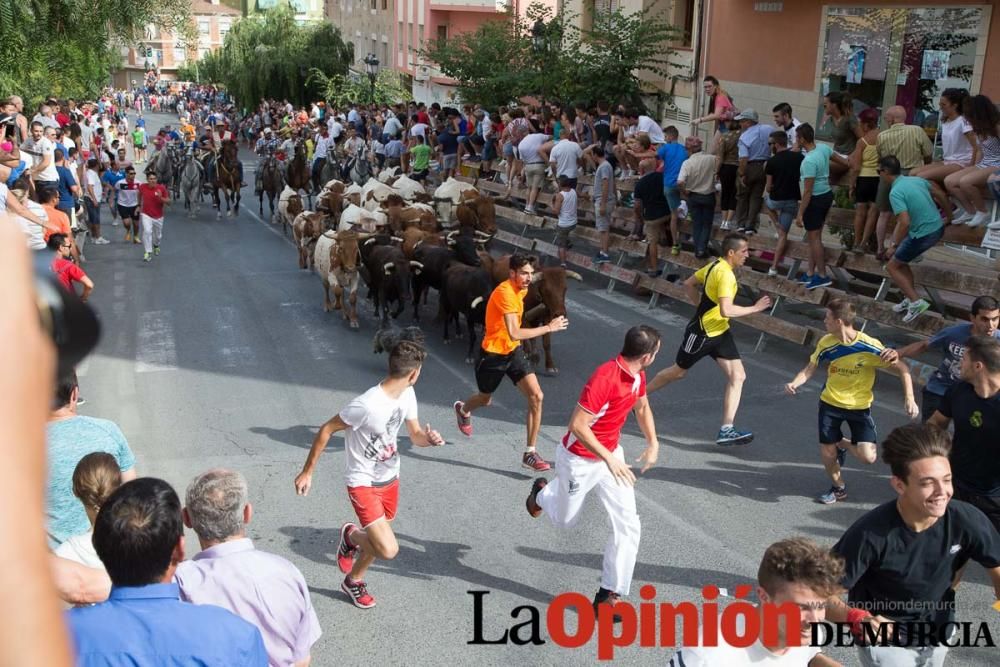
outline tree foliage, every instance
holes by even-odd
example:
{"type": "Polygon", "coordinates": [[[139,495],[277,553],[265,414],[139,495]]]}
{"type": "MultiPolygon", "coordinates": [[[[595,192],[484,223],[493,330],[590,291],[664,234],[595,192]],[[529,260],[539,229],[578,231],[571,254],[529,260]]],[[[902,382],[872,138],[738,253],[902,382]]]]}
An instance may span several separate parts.
{"type": "Polygon", "coordinates": [[[202,82],[220,83],[245,106],[253,106],[260,98],[273,97],[301,104],[321,96],[321,83],[309,73],[315,70],[327,77],[345,76],[353,58],[353,46],[343,41],[339,29],[326,22],[301,25],[296,22],[294,13],[289,6],[283,5],[259,15],[238,20],[228,33],[221,49],[204,57],[198,64],[198,73],[202,82]]]}
{"type": "Polygon", "coordinates": [[[155,24],[182,34],[182,39],[189,39],[193,33],[189,0],[0,0],[0,97],[12,94],[22,95],[28,105],[33,106],[49,95],[82,98],[95,96],[108,81],[110,73],[120,62],[120,47],[133,45],[142,40],[146,24],[155,24]]]}
{"type": "Polygon", "coordinates": [[[310,82],[316,85],[320,93],[320,97],[336,108],[343,108],[352,103],[375,103],[381,105],[391,105],[410,98],[410,92],[404,87],[400,74],[393,70],[381,69],[376,77],[373,100],[371,84],[367,77],[344,75],[327,76],[322,72],[313,68],[310,75],[310,82]]]}
{"type": "Polygon", "coordinates": [[[580,29],[577,15],[563,9],[555,13],[543,4],[531,3],[523,18],[509,9],[497,19],[483,24],[476,31],[433,42],[422,54],[428,60],[437,64],[443,73],[458,82],[458,93],[464,99],[496,107],[528,95],[565,102],[605,100],[638,102],[643,89],[642,74],[668,77],[674,66],[670,42],[678,39],[682,32],[650,8],[636,13],[617,11],[591,15],[590,28],[580,29]],[[534,43],[532,28],[539,19],[545,26],[540,50],[534,43]]]}

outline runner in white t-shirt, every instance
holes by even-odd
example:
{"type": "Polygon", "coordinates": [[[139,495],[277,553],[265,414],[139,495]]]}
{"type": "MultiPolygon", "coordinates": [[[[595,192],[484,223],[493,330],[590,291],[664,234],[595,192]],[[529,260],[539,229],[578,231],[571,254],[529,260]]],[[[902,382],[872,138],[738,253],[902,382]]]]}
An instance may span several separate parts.
{"type": "Polygon", "coordinates": [[[346,575],[341,587],[355,606],[365,609],[375,606],[375,599],[369,593],[363,577],[376,558],[392,560],[398,552],[398,543],[390,525],[398,506],[399,482],[399,461],[397,438],[400,426],[405,422],[411,444],[418,447],[443,445],[445,440],[427,424],[422,430],[418,420],[416,399],[413,385],[417,382],[426,353],[422,345],[402,340],[389,353],[389,374],[381,382],[350,402],[342,411],[324,424],[315,438],[302,471],[294,480],[298,495],[307,495],[311,487],[312,476],[320,456],[334,432],[345,431],[346,477],[348,493],[360,523],[347,522],[342,526],[337,565],[346,575]]]}

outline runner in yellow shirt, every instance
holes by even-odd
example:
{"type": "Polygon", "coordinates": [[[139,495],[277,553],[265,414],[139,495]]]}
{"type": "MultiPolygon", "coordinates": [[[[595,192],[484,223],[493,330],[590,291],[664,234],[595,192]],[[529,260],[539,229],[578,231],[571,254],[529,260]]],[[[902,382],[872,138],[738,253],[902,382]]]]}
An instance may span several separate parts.
{"type": "Polygon", "coordinates": [[[459,430],[466,436],[472,436],[472,411],[490,404],[492,395],[507,375],[528,401],[527,426],[527,446],[522,461],[523,466],[539,472],[546,471],[551,467],[536,451],[536,442],[541,423],[543,394],[531,365],[521,348],[521,341],[566,329],[569,321],[563,316],[556,317],[544,326],[525,329],[521,328],[525,296],[533,278],[535,258],[514,253],[509,260],[509,278],[494,289],[487,304],[481,354],[475,370],[478,392],[464,401],[455,401],[454,406],[459,430]]]}
{"type": "Polygon", "coordinates": [[[832,482],[831,488],[816,499],[823,504],[831,504],[846,499],[846,487],[841,474],[847,451],[866,464],[873,464],[877,459],[877,432],[870,408],[873,401],[873,388],[878,368],[893,367],[900,376],[903,388],[905,412],[912,418],[918,417],[919,409],[914,399],[912,380],[906,364],[900,358],[890,364],[880,357],[885,347],[880,341],[856,330],[854,324],[856,315],[854,305],[843,299],[833,299],[827,306],[824,323],[828,333],[820,339],[807,365],[785,387],[786,393],[795,394],[800,386],[809,380],[821,363],[828,363],[828,376],[820,397],[819,414],[819,435],[821,460],[832,482]],[[842,426],[846,421],[851,433],[850,440],[843,437],[842,426]]]}

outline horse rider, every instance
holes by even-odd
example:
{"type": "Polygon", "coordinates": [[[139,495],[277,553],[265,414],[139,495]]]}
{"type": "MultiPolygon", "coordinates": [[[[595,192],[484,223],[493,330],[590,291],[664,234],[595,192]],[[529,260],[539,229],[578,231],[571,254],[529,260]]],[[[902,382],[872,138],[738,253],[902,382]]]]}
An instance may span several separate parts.
{"type": "MultiPolygon", "coordinates": [[[[224,117],[221,113],[214,116],[214,129],[210,135],[210,140],[211,148],[216,155],[216,162],[222,157],[221,152],[224,142],[230,141],[236,148],[238,157],[238,142],[235,135],[228,127],[224,117]]],[[[243,181],[244,176],[243,163],[237,158],[237,166],[241,188],[247,186],[243,181]]],[[[211,177],[214,181],[214,172],[211,177]]]]}

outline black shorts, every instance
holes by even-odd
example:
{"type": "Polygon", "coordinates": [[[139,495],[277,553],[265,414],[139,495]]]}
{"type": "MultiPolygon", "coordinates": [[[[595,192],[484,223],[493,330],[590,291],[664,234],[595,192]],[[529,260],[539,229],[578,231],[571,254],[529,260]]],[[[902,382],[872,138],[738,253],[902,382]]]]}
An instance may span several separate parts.
{"type": "Polygon", "coordinates": [[[842,428],[843,423],[847,422],[851,435],[850,442],[855,445],[861,443],[877,443],[877,434],[875,425],[870,409],[858,409],[854,410],[835,407],[821,400],[819,406],[818,416],[819,440],[821,444],[829,445],[838,444],[843,439],[842,428]]]}
{"type": "Polygon", "coordinates": [[[494,393],[501,383],[505,374],[516,386],[525,376],[535,373],[527,359],[521,346],[519,346],[512,352],[505,355],[481,351],[481,355],[476,367],[475,373],[478,389],[481,393],[488,394],[494,393]]]}
{"type": "Polygon", "coordinates": [[[118,214],[121,219],[126,219],[137,220],[138,218],[136,214],[137,206],[125,207],[127,206],[117,205],[118,214]]]}
{"type": "Polygon", "coordinates": [[[876,200],[880,178],[876,176],[874,177],[859,177],[856,182],[855,189],[855,195],[856,203],[874,203],[876,200]]]}
{"type": "Polygon", "coordinates": [[[834,200],[832,191],[819,195],[812,196],[803,214],[803,223],[805,230],[810,231],[821,230],[834,200]]]}
{"type": "Polygon", "coordinates": [[[728,329],[720,335],[712,337],[700,336],[689,327],[686,332],[681,346],[678,350],[675,361],[676,365],[685,370],[690,369],[701,359],[707,356],[715,359],[736,360],[741,358],[731,331],[728,329]]]}
{"type": "Polygon", "coordinates": [[[981,510],[991,522],[998,532],[1000,532],[1000,497],[976,495],[960,489],[958,485],[954,485],[953,498],[970,504],[981,510]]]}

